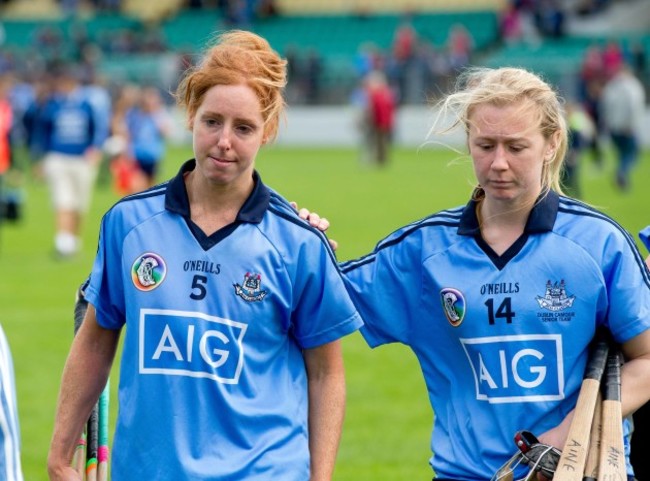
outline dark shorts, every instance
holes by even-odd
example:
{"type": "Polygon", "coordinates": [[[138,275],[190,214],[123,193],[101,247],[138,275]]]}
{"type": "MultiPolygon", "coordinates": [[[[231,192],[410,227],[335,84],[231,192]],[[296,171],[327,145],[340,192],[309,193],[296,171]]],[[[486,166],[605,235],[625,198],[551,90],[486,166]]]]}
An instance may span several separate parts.
{"type": "Polygon", "coordinates": [[[151,179],[155,178],[158,170],[159,162],[150,163],[152,162],[144,162],[136,159],[139,168],[147,177],[151,179]]]}

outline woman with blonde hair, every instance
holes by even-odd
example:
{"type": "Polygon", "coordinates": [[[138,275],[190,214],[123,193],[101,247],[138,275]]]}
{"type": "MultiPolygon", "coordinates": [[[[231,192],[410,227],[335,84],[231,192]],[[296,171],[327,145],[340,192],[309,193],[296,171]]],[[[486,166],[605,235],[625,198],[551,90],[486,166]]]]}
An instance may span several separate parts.
{"type": "MultiPolygon", "coordinates": [[[[440,122],[451,117],[451,125],[435,124],[433,131],[441,133],[460,126],[464,131],[477,182],[468,204],[439,212],[395,231],[379,243],[371,254],[342,264],[346,285],[365,323],[360,332],[371,347],[397,342],[410,346],[419,360],[435,417],[430,446],[433,453],[430,462],[438,480],[474,481],[494,479],[535,479],[526,471],[541,467],[535,463],[515,468],[508,463],[517,448],[513,437],[521,430],[534,434],[524,438],[549,452],[564,448],[594,336],[605,329],[621,347],[626,360],[622,370],[622,413],[626,417],[650,399],[650,275],[632,238],[610,217],[561,193],[560,174],[567,147],[567,128],[560,99],[549,85],[532,73],[518,68],[471,69],[462,76],[457,90],[442,100],[440,122]]],[[[551,457],[540,474],[551,476],[554,465],[551,457]]],[[[625,439],[629,443],[629,425],[624,419],[625,439]]],[[[627,474],[634,479],[628,462],[627,474]]],[[[309,219],[318,224],[318,215],[309,219]]]]}

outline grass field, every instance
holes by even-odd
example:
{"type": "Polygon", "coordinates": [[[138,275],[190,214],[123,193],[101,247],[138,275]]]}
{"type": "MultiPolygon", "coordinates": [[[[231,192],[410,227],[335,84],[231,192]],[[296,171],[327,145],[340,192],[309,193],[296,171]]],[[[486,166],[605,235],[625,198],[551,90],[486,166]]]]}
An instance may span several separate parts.
{"type": "MultiPolygon", "coordinates": [[[[90,270],[96,245],[98,226],[102,213],[118,199],[108,180],[100,183],[84,228],[84,250],[79,257],[67,262],[56,261],[52,255],[53,220],[45,185],[28,175],[25,180],[27,195],[23,221],[4,225],[0,231],[0,320],[12,347],[16,373],[23,448],[23,465],[26,481],[46,480],[45,461],[51,433],[60,376],[72,335],[73,292],[90,270]]],[[[440,209],[465,203],[472,186],[471,167],[467,160],[457,160],[455,154],[433,150],[399,149],[394,152],[392,163],[383,171],[359,165],[356,152],[351,149],[295,149],[276,147],[261,152],[257,165],[264,181],[287,197],[329,218],[332,223],[329,235],[340,242],[339,259],[344,260],[368,253],[379,239],[401,225],[440,209]]],[[[386,346],[373,351],[367,348],[358,333],[344,339],[348,384],[348,408],[335,479],[339,481],[402,480],[409,481],[430,479],[428,441],[432,418],[424,386],[414,356],[403,346],[386,346]]],[[[650,179],[650,153],[646,153],[636,173],[632,192],[620,195],[611,185],[613,162],[610,158],[603,171],[598,171],[584,158],[583,183],[584,199],[615,218],[633,235],[650,222],[647,212],[650,192],[642,180],[650,179]]],[[[172,176],[181,161],[190,157],[189,149],[171,148],[164,167],[164,177],[172,176]]],[[[115,419],[117,373],[115,369],[112,381],[112,419],[115,419]]]]}

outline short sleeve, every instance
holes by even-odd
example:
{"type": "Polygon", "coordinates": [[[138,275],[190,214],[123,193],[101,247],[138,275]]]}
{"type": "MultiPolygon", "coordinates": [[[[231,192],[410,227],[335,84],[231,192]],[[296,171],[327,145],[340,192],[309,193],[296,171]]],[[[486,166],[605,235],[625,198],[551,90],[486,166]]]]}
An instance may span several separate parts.
{"type": "Polygon", "coordinates": [[[109,329],[119,329],[124,325],[126,316],[125,311],[124,288],[122,276],[121,231],[115,224],[114,219],[115,217],[110,210],[102,219],[100,230],[98,248],[90,277],[90,281],[86,291],[86,299],[95,307],[97,321],[100,326],[109,329]]]}
{"type": "Polygon", "coordinates": [[[650,327],[650,274],[639,251],[630,236],[626,234],[611,236],[605,246],[605,250],[603,254],[604,270],[603,274],[607,284],[609,299],[609,311],[608,322],[611,331],[617,341],[624,342],[639,334],[650,327]]]}
{"type": "Polygon", "coordinates": [[[650,225],[640,231],[639,236],[639,237],[648,251],[650,252],[650,225]]]}
{"type": "Polygon", "coordinates": [[[346,286],[364,322],[360,332],[371,347],[394,342],[409,344],[410,321],[418,315],[414,311],[419,304],[422,282],[422,269],[415,239],[411,237],[410,241],[393,244],[388,241],[380,245],[368,256],[342,264],[346,286]]]}
{"type": "Polygon", "coordinates": [[[313,348],[336,340],[361,328],[362,321],[346,289],[334,256],[325,241],[316,238],[300,247],[298,254],[294,280],[294,300],[291,317],[293,334],[302,348],[313,348]]]}

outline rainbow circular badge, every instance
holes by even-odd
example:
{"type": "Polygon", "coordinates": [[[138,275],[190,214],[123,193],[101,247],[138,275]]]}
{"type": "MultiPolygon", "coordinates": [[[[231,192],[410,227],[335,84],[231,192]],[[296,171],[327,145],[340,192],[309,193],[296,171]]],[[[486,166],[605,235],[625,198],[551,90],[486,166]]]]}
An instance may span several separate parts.
{"type": "Polygon", "coordinates": [[[446,317],[452,326],[456,327],[460,325],[465,315],[466,306],[465,303],[465,299],[463,295],[459,290],[452,288],[445,288],[440,291],[442,306],[446,317]]]}
{"type": "Polygon", "coordinates": [[[131,275],[134,286],[141,291],[151,291],[160,285],[165,278],[167,269],[164,260],[158,255],[154,253],[148,252],[137,257],[132,266],[131,271],[131,275]]]}

